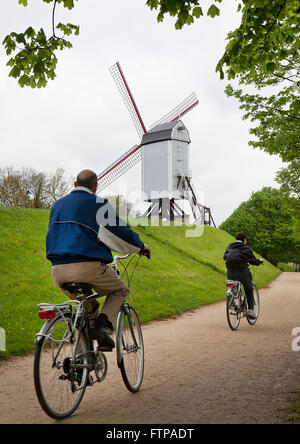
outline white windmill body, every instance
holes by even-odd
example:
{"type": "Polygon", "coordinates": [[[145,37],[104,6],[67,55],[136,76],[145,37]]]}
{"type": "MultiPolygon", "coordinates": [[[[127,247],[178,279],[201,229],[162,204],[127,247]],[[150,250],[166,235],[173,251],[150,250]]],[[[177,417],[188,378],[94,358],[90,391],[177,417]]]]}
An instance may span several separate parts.
{"type": "Polygon", "coordinates": [[[161,220],[165,218],[172,220],[176,217],[181,217],[186,223],[186,215],[176,201],[186,199],[190,202],[194,218],[196,224],[214,223],[209,209],[199,204],[191,183],[191,172],[189,164],[189,147],[191,140],[187,129],[182,122],[181,117],[195,107],[199,102],[194,92],[184,101],[154,124],[147,131],[122,70],[118,61],[110,70],[110,71],[131,116],[139,136],[142,139],[140,143],[129,150],[98,175],[99,187],[100,192],[115,181],[140,161],[142,161],[142,190],[144,201],[152,203],[145,215],[149,218],[158,216],[161,220]],[[204,219],[209,212],[209,220],[204,219]]]}
{"type": "Polygon", "coordinates": [[[153,199],[164,198],[179,200],[186,198],[186,191],[181,179],[183,177],[191,177],[191,172],[189,168],[189,150],[190,138],[187,130],[180,119],[176,121],[158,125],[143,136],[141,144],[142,146],[142,190],[145,202],[153,199]]]}

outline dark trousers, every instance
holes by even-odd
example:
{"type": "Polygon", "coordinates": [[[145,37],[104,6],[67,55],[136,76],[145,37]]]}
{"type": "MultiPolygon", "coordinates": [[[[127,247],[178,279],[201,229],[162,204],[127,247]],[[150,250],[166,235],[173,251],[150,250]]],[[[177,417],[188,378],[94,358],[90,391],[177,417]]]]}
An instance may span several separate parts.
{"type": "Polygon", "coordinates": [[[243,285],[245,293],[247,298],[248,306],[249,309],[253,310],[254,306],[254,299],[253,290],[252,275],[249,269],[247,267],[247,269],[236,271],[227,269],[227,275],[228,279],[233,280],[240,281],[243,285]]]}

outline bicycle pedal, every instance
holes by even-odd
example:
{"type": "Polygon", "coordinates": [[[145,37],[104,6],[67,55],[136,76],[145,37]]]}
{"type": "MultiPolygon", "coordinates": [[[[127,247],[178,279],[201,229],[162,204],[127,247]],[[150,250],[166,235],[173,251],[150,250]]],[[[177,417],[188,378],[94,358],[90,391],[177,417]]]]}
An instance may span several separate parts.
{"type": "Polygon", "coordinates": [[[89,386],[93,386],[94,383],[93,378],[91,375],[88,375],[87,384],[87,388],[89,386]]]}
{"type": "Polygon", "coordinates": [[[98,350],[102,352],[112,352],[114,348],[107,346],[98,346],[97,349],[98,350]]]}

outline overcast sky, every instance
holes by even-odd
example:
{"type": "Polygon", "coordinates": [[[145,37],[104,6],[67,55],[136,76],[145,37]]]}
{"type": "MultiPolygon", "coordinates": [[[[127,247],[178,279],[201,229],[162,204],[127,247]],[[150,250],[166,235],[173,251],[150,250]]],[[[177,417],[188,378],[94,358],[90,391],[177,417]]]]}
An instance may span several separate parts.
{"type": "MultiPolygon", "coordinates": [[[[223,90],[228,82],[219,80],[215,67],[224,50],[226,34],[238,26],[237,1],[231,0],[221,5],[222,12],[220,17],[213,19],[206,17],[198,20],[195,24],[180,31],[175,31],[173,19],[167,18],[159,25],[156,20],[157,12],[149,10],[144,0],[117,0],[111,1],[79,0],[73,12],[57,7],[57,21],[80,24],[80,36],[72,38],[73,49],[60,52],[56,79],[48,84],[47,89],[20,88],[15,79],[8,79],[7,57],[2,46],[0,53],[0,133],[1,167],[12,165],[16,168],[31,167],[41,171],[52,171],[61,166],[74,177],[81,169],[89,168],[99,173],[124,152],[140,141],[127,110],[108,70],[116,61],[120,62],[147,128],[195,90],[201,104],[182,118],[189,131],[192,142],[190,146],[190,162],[195,186],[205,205],[210,207],[217,225],[224,221],[242,201],[248,200],[252,192],[267,186],[279,186],[274,180],[275,173],[283,166],[278,157],[248,147],[250,123],[243,120],[236,100],[227,98],[223,90]]],[[[3,0],[0,22],[0,41],[11,31],[22,32],[30,25],[37,29],[43,27],[50,32],[51,18],[51,6],[39,0],[29,0],[28,8],[18,5],[18,0],[3,0]]],[[[140,164],[120,179],[128,186],[128,193],[141,189],[140,164]]],[[[118,192],[118,185],[109,188],[111,192],[118,192]]]]}

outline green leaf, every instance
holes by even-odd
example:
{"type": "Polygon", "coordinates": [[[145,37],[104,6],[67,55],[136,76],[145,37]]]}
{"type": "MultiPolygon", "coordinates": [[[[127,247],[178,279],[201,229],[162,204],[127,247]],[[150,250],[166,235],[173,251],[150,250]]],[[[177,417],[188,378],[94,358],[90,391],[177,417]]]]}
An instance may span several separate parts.
{"type": "Polygon", "coordinates": [[[21,70],[20,67],[16,66],[14,66],[11,71],[10,70],[9,76],[14,78],[18,78],[20,75],[21,70]]]}
{"type": "Polygon", "coordinates": [[[207,12],[207,15],[213,18],[220,15],[220,10],[215,5],[211,5],[207,12]]]}
{"type": "Polygon", "coordinates": [[[30,84],[31,88],[36,88],[36,82],[34,76],[31,76],[30,80],[30,84]]]}
{"type": "Polygon", "coordinates": [[[74,1],[72,0],[63,0],[64,7],[65,7],[71,10],[72,9],[74,8],[74,1]]]}
{"type": "Polygon", "coordinates": [[[195,18],[201,18],[199,17],[204,15],[203,12],[203,11],[201,7],[195,7],[193,10],[193,16],[197,17],[195,18]]]}
{"type": "Polygon", "coordinates": [[[35,36],[35,30],[31,27],[30,27],[24,32],[26,33],[24,33],[27,37],[32,38],[35,36]]]}
{"type": "Polygon", "coordinates": [[[39,79],[37,85],[38,88],[46,87],[47,83],[47,80],[46,79],[42,77],[42,78],[39,79]]]}
{"type": "Polygon", "coordinates": [[[19,4],[24,6],[25,8],[27,6],[28,2],[27,0],[19,0],[19,4]]]}
{"type": "Polygon", "coordinates": [[[19,80],[19,83],[22,88],[26,85],[28,85],[26,86],[30,85],[30,77],[28,75],[24,74],[19,80]]]}
{"type": "Polygon", "coordinates": [[[273,62],[269,62],[271,63],[267,63],[266,68],[266,69],[268,73],[272,73],[276,70],[277,66],[277,64],[273,62]]]}

